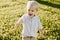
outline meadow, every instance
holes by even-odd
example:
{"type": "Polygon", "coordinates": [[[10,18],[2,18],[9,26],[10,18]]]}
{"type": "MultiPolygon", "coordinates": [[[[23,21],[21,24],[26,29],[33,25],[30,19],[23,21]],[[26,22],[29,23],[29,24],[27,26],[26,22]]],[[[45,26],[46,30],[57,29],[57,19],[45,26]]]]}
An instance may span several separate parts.
{"type": "MultiPolygon", "coordinates": [[[[20,0],[21,1],[17,0],[13,0],[15,1],[9,0],[5,0],[7,1],[1,0],[3,1],[0,0],[0,40],[21,40],[22,36],[21,34],[23,26],[22,28],[22,25],[17,28],[17,29],[13,31],[14,27],[14,25],[23,14],[26,13],[26,7],[25,9],[27,1],[27,0],[24,1],[20,0]]],[[[36,38],[39,40],[60,40],[60,7],[59,9],[60,5],[59,7],[55,6],[57,7],[51,6],[48,4],[47,5],[43,3],[41,3],[38,1],[39,2],[39,6],[37,14],[40,18],[41,23],[42,23],[44,35],[46,37],[42,38],[39,36],[39,33],[37,33],[38,37],[36,38]]],[[[59,1],[54,1],[54,2],[50,0],[51,1],[46,0],[49,2],[52,2],[56,4],[57,5],[59,5],[60,3],[59,1]]],[[[43,2],[43,1],[42,0],[42,2],[43,2]]]]}

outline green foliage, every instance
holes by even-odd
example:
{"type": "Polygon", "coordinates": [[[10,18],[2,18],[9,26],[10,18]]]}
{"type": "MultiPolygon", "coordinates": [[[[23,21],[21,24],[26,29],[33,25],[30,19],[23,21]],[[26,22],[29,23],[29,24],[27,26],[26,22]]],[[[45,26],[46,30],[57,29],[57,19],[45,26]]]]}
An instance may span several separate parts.
{"type": "Polygon", "coordinates": [[[60,10],[56,8],[54,8],[49,6],[43,5],[41,3],[39,8],[41,8],[39,9],[40,11],[38,11],[38,14],[36,14],[39,15],[43,26],[44,33],[46,38],[44,40],[50,39],[49,40],[57,40],[57,38],[60,38],[60,32],[59,31],[60,31],[60,27],[59,26],[60,26],[60,18],[59,17],[60,17],[60,10]],[[56,10],[58,10],[56,11],[56,10]],[[46,39],[47,38],[47,39],[46,39]]]}
{"type": "Polygon", "coordinates": [[[42,4],[43,4],[56,8],[60,8],[60,1],[56,0],[58,1],[54,0],[55,1],[51,0],[35,0],[37,1],[42,4]]]}

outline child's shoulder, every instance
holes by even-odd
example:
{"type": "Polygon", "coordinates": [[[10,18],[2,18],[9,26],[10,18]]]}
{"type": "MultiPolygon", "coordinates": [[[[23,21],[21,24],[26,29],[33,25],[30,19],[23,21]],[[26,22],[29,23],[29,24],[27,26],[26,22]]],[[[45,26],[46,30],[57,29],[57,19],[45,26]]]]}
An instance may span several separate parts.
{"type": "Polygon", "coordinates": [[[27,15],[28,14],[23,14],[21,18],[25,19],[27,15]]]}

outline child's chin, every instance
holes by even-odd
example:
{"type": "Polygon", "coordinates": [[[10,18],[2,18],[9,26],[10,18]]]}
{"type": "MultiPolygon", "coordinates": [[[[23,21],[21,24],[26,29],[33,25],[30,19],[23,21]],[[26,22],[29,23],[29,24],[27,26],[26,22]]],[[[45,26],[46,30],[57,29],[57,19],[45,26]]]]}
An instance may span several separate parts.
{"type": "Polygon", "coordinates": [[[33,15],[28,15],[31,17],[33,15]]]}
{"type": "Polygon", "coordinates": [[[28,16],[32,18],[34,16],[28,16]]]}

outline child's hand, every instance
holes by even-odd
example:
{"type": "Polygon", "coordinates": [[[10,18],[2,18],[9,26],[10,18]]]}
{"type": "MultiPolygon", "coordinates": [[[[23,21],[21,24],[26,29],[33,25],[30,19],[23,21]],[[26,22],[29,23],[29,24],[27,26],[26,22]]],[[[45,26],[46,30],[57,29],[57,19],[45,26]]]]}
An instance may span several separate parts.
{"type": "Polygon", "coordinates": [[[44,38],[44,35],[42,34],[39,35],[43,38],[44,38]]]}

